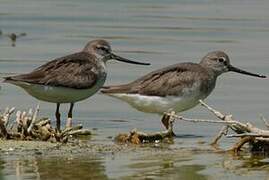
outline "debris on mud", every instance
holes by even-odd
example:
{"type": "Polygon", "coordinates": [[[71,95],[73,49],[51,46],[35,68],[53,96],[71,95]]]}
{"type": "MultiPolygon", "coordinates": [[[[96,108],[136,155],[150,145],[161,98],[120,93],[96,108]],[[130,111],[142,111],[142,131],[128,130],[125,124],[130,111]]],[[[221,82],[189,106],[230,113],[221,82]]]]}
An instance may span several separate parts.
{"type": "Polygon", "coordinates": [[[55,142],[67,142],[69,138],[81,135],[91,135],[91,131],[87,129],[83,129],[82,125],[79,125],[65,129],[60,132],[54,129],[51,124],[51,120],[47,118],[38,118],[39,108],[39,104],[33,112],[30,108],[28,112],[22,111],[24,112],[18,111],[16,113],[16,119],[12,121],[11,116],[15,111],[14,107],[10,108],[6,108],[4,112],[0,116],[0,138],[7,140],[37,140],[55,142]]]}

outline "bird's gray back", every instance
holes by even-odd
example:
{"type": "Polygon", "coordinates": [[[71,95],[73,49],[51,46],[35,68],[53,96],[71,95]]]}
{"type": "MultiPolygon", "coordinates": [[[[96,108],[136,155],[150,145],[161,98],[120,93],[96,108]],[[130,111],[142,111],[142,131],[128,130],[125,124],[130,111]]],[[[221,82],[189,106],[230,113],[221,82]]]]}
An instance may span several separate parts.
{"type": "Polygon", "coordinates": [[[94,56],[88,53],[83,52],[79,52],[53,60],[37,68],[33,71],[31,73],[19,75],[11,77],[7,77],[6,80],[22,81],[30,83],[46,85],[54,86],[58,86],[79,89],[84,89],[92,87],[97,81],[100,76],[106,76],[103,68],[99,69],[100,64],[94,56]]]}
{"type": "Polygon", "coordinates": [[[125,93],[138,94],[152,96],[162,96],[160,97],[169,96],[181,96],[185,88],[190,88],[195,84],[193,83],[198,83],[201,93],[208,94],[214,89],[215,85],[216,78],[213,73],[210,69],[206,69],[200,65],[195,63],[180,63],[178,64],[172,65],[152,72],[128,84],[116,86],[112,86],[104,88],[101,92],[108,93],[125,93]]]}

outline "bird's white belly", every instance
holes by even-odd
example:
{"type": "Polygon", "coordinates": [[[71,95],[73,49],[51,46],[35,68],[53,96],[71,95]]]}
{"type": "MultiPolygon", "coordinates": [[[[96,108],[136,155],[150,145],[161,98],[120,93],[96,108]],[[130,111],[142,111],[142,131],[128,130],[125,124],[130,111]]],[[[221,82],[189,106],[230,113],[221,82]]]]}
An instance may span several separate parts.
{"type": "Polygon", "coordinates": [[[122,100],[126,102],[135,108],[140,111],[152,113],[157,113],[162,114],[165,112],[173,110],[173,111],[177,112],[181,112],[189,109],[197,105],[198,104],[200,99],[205,99],[210,93],[213,88],[207,92],[203,92],[199,89],[201,89],[201,84],[200,82],[196,82],[190,87],[185,87],[182,91],[181,95],[175,96],[167,96],[163,97],[159,96],[150,96],[138,94],[118,93],[107,94],[111,96],[122,100]]]}
{"type": "Polygon", "coordinates": [[[131,105],[133,107],[140,111],[144,112],[155,113],[159,113],[161,114],[168,111],[172,110],[177,112],[181,112],[189,109],[195,106],[199,103],[199,99],[203,99],[207,96],[199,95],[201,94],[182,96],[168,96],[164,97],[152,96],[148,96],[136,94],[123,94],[125,93],[120,94],[116,93],[118,94],[108,94],[111,96],[115,97],[124,101],[131,105]]]}
{"type": "Polygon", "coordinates": [[[17,81],[12,82],[12,83],[21,87],[29,94],[34,97],[40,100],[49,102],[58,103],[68,103],[80,101],[85,99],[91,96],[97,92],[103,85],[106,79],[102,79],[92,87],[88,89],[78,89],[62,87],[50,86],[36,84],[32,84],[24,82],[15,82],[17,81]]]}

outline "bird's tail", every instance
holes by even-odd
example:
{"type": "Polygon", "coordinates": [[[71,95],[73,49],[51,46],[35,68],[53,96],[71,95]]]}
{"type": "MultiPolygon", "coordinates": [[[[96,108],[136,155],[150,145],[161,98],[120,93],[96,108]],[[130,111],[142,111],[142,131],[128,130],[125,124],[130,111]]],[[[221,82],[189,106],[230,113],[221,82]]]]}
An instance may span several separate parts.
{"type": "Polygon", "coordinates": [[[3,83],[9,80],[11,80],[11,78],[9,77],[0,77],[0,82],[3,83]]]}
{"type": "Polygon", "coordinates": [[[128,93],[130,90],[129,86],[125,85],[116,85],[112,86],[103,86],[101,89],[101,93],[107,94],[120,93],[128,93]]]}

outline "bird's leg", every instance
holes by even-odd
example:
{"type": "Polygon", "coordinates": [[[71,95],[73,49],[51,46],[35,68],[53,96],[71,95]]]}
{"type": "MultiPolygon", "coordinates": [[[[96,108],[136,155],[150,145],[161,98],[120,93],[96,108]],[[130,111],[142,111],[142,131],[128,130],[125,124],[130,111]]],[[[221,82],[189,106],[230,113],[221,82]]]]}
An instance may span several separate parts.
{"type": "Polygon", "coordinates": [[[171,116],[174,114],[175,114],[175,112],[171,110],[170,109],[167,113],[163,113],[165,114],[163,115],[161,121],[164,126],[165,126],[166,130],[170,131],[173,136],[175,136],[175,132],[174,134],[173,129],[174,117],[171,116]]]}
{"type": "Polygon", "coordinates": [[[161,121],[165,128],[166,129],[170,128],[169,127],[169,122],[170,116],[167,114],[163,114],[161,121]]]}
{"type": "Polygon", "coordinates": [[[57,103],[56,111],[55,115],[56,117],[56,130],[60,132],[61,123],[60,120],[60,114],[59,110],[60,106],[60,103],[57,103]]]}
{"type": "Polygon", "coordinates": [[[168,111],[163,114],[161,121],[165,128],[168,130],[169,128],[171,116],[169,115],[172,111],[173,113],[173,109],[169,109],[168,111]]]}
{"type": "Polygon", "coordinates": [[[66,128],[73,126],[72,125],[72,112],[74,104],[75,103],[70,103],[70,108],[68,114],[68,118],[66,124],[66,128]]]}

